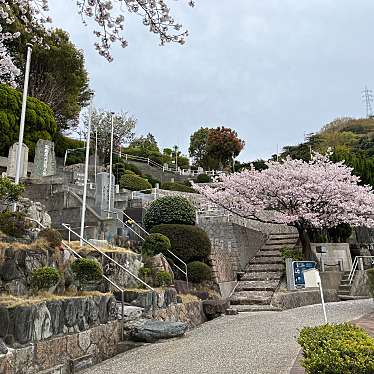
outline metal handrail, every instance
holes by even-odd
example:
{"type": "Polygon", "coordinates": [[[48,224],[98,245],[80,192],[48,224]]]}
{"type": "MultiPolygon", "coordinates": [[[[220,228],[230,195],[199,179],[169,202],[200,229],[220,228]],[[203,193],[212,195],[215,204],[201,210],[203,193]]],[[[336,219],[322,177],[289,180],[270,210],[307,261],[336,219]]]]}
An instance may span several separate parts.
{"type": "Polygon", "coordinates": [[[127,269],[98,248],[91,243],[86,239],[80,236],[80,235],[63,223],[62,226],[66,228],[68,230],[75,235],[85,243],[94,249],[113,263],[130,275],[153,292],[156,292],[153,288],[134,274],[127,269]]]}
{"type": "MultiPolygon", "coordinates": [[[[185,269],[186,270],[182,270],[179,266],[174,263],[174,266],[185,275],[187,287],[188,287],[188,271],[187,264],[175,254],[171,251],[167,250],[171,255],[182,263],[185,269]]],[[[118,217],[118,212],[116,211],[109,211],[107,210],[105,211],[111,214],[116,214],[116,219],[131,230],[134,233],[144,241],[145,241],[145,238],[144,238],[118,217]]],[[[128,215],[124,212],[122,213],[129,219],[133,221],[135,225],[141,229],[146,235],[146,236],[150,235],[148,231],[147,231],[140,225],[128,215]]]]}
{"type": "Polygon", "coordinates": [[[357,269],[358,263],[359,265],[359,260],[366,258],[374,259],[374,256],[356,256],[352,265],[352,267],[350,273],[348,277],[349,283],[350,286],[354,278],[355,273],[357,269]]]}
{"type": "MultiPolygon", "coordinates": [[[[114,282],[106,276],[107,275],[102,274],[102,278],[103,278],[107,281],[114,287],[121,292],[121,313],[122,331],[123,335],[124,327],[124,290],[114,282]]],[[[83,258],[81,255],[72,248],[63,240],[62,241],[63,246],[69,250],[75,257],[79,258],[83,258]]],[[[27,219],[34,222],[38,224],[41,228],[46,229],[47,227],[40,222],[35,219],[28,217],[25,218],[27,219]]]]}

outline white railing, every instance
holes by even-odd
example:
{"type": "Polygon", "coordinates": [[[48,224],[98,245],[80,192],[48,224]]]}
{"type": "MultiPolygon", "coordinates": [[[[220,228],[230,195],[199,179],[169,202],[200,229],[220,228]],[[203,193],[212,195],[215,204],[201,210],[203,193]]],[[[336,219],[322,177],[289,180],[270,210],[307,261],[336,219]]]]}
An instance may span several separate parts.
{"type": "MultiPolygon", "coordinates": [[[[119,218],[118,215],[119,212],[115,211],[105,211],[111,214],[116,214],[116,219],[126,227],[128,228],[135,234],[143,241],[145,241],[145,237],[149,236],[150,235],[148,231],[147,231],[140,225],[128,215],[124,212],[122,212],[124,216],[134,224],[142,232],[142,236],[134,230],[131,226],[119,218]]],[[[174,263],[174,266],[185,275],[187,287],[188,287],[188,270],[187,265],[184,261],[171,251],[167,250],[169,254],[170,254],[175,258],[182,263],[185,269],[186,270],[182,270],[179,266],[174,263]]]]}
{"type": "Polygon", "coordinates": [[[373,265],[374,263],[374,256],[356,256],[352,265],[352,267],[348,277],[349,283],[350,286],[354,278],[357,267],[359,267],[359,270],[364,270],[363,258],[364,259],[371,259],[373,265]]]}

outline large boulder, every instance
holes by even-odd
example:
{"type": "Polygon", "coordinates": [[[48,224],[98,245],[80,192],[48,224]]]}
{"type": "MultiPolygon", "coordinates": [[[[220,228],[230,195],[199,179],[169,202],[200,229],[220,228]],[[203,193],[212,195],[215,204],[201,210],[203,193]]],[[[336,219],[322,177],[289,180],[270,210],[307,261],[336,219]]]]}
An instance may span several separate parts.
{"type": "Polygon", "coordinates": [[[171,267],[169,263],[164,255],[160,253],[160,254],[154,256],[148,259],[147,260],[147,266],[151,267],[154,271],[155,273],[162,272],[160,271],[166,272],[170,274],[172,278],[172,283],[174,280],[174,274],[171,267]]]}
{"type": "Polygon", "coordinates": [[[127,329],[131,338],[136,341],[147,342],[151,343],[161,339],[166,339],[178,337],[183,336],[187,330],[188,327],[186,323],[180,322],[161,321],[141,319],[137,321],[126,324],[125,328],[127,329]]]}
{"type": "Polygon", "coordinates": [[[226,313],[227,309],[229,309],[230,305],[229,301],[227,300],[204,300],[203,303],[203,310],[208,319],[210,320],[219,316],[226,313]]]}

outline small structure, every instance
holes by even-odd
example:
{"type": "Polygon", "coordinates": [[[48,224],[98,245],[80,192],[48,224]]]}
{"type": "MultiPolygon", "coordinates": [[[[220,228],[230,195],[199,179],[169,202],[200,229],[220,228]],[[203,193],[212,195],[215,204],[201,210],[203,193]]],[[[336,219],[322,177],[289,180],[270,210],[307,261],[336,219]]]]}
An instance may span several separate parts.
{"type": "MultiPolygon", "coordinates": [[[[7,176],[15,178],[16,173],[17,155],[18,148],[19,142],[15,142],[9,149],[8,158],[7,169],[6,174],[7,172],[7,176]]],[[[28,155],[29,149],[26,144],[22,144],[21,163],[20,178],[26,178],[27,176],[28,162],[28,155]]]]}
{"type": "Polygon", "coordinates": [[[113,190],[109,191],[110,174],[106,172],[102,172],[97,174],[96,185],[95,204],[95,208],[98,213],[103,216],[108,213],[104,211],[108,210],[112,211],[114,208],[114,200],[115,182],[115,178],[112,174],[112,189],[113,190]],[[111,192],[111,197],[109,200],[109,195],[111,192]],[[108,205],[110,200],[110,206],[108,205]]]}
{"type": "Polygon", "coordinates": [[[56,160],[54,148],[54,143],[48,140],[39,139],[36,145],[34,163],[33,171],[31,176],[34,178],[42,177],[51,176],[56,174],[56,160]]]}

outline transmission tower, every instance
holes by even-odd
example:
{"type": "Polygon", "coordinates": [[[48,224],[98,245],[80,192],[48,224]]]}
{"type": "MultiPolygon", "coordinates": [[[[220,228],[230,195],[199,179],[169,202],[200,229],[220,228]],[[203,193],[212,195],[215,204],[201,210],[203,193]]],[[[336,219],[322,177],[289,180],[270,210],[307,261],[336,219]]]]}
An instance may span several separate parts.
{"type": "Polygon", "coordinates": [[[362,92],[362,98],[365,103],[366,107],[366,112],[367,118],[372,118],[373,116],[372,104],[373,102],[374,97],[373,95],[373,91],[369,89],[365,86],[365,88],[362,92]]]}

